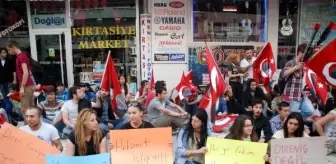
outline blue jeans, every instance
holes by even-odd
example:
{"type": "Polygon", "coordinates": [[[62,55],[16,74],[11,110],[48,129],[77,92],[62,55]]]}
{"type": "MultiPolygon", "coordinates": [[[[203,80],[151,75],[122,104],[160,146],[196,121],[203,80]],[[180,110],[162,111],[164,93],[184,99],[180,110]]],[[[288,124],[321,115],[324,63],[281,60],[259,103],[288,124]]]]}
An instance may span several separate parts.
{"type": "MultiPolygon", "coordinates": [[[[120,119],[116,120],[110,120],[107,122],[113,124],[114,128],[112,129],[120,129],[124,124],[125,122],[126,124],[126,120],[124,119],[120,119]]],[[[101,123],[99,125],[101,129],[102,129],[107,133],[111,130],[113,130],[109,128],[107,124],[101,123]]]]}
{"type": "Polygon", "coordinates": [[[309,97],[305,97],[300,101],[288,101],[289,104],[290,102],[290,111],[293,112],[300,112],[304,120],[305,120],[313,115],[314,110],[313,106],[311,102],[308,98],[309,97]]]}

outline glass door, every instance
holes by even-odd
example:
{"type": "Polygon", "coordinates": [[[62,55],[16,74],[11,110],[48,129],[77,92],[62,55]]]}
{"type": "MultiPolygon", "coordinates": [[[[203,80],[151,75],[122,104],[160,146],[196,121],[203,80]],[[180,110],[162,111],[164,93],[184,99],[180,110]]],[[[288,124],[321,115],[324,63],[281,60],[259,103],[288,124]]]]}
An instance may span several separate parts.
{"type": "Polygon", "coordinates": [[[42,68],[43,70],[43,77],[41,80],[41,84],[46,85],[55,85],[58,83],[62,83],[66,85],[67,85],[67,77],[66,64],[65,37],[63,33],[58,33],[60,34],[48,34],[36,35],[36,46],[37,58],[38,62],[42,68]]]}

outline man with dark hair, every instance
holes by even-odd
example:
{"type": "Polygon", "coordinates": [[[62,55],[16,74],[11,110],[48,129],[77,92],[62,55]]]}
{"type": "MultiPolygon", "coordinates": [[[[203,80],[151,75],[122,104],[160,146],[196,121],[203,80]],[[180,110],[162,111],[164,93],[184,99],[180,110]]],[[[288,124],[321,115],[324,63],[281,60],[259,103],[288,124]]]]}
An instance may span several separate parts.
{"type": "Polygon", "coordinates": [[[110,91],[102,88],[101,90],[97,92],[96,97],[96,104],[92,107],[95,108],[97,110],[97,114],[98,120],[100,124],[99,125],[107,134],[109,130],[116,129],[120,129],[125,121],[125,119],[123,118],[116,119],[116,117],[114,114],[111,103],[111,98],[110,91]]]}
{"type": "Polygon", "coordinates": [[[283,101],[284,100],[290,103],[290,108],[291,112],[301,112],[302,118],[306,119],[312,116],[314,110],[311,102],[308,98],[307,96],[303,95],[303,87],[304,89],[303,81],[304,73],[303,71],[304,63],[302,60],[304,51],[307,45],[308,44],[300,44],[297,51],[296,57],[286,63],[283,73],[281,76],[287,78],[287,83],[284,89],[283,97],[283,101]]]}
{"type": "Polygon", "coordinates": [[[66,126],[67,127],[63,129],[63,133],[67,134],[71,134],[70,133],[75,126],[77,117],[79,113],[79,101],[84,98],[84,90],[79,87],[75,86],[70,88],[70,96],[71,100],[66,101],[62,107],[62,110],[61,108],[63,122],[64,122],[66,126]]]}
{"type": "Polygon", "coordinates": [[[173,124],[178,127],[180,128],[188,122],[188,113],[184,111],[181,107],[167,100],[167,90],[166,88],[161,86],[156,88],[156,96],[150,103],[148,107],[148,117],[151,123],[156,127],[165,127],[169,126],[173,124]],[[174,108],[175,109],[170,109],[166,108],[169,106],[174,108]],[[176,109],[178,110],[173,110],[176,109]]]}
{"type": "Polygon", "coordinates": [[[290,112],[290,104],[288,102],[284,101],[283,101],[278,104],[278,112],[279,114],[274,117],[270,120],[271,128],[272,128],[272,132],[274,133],[282,128],[283,124],[288,116],[289,116],[290,112]]]}
{"type": "Polygon", "coordinates": [[[69,100],[69,91],[65,86],[63,83],[59,82],[57,83],[56,84],[56,90],[57,88],[56,93],[56,99],[60,100],[65,101],[69,100]]]}
{"type": "Polygon", "coordinates": [[[13,60],[8,57],[7,50],[5,49],[0,49],[0,62],[1,60],[0,67],[0,87],[1,93],[3,98],[6,98],[9,92],[9,86],[12,82],[13,84],[17,83],[15,69],[15,64],[13,60]]]}
{"type": "Polygon", "coordinates": [[[251,49],[246,49],[245,52],[245,56],[243,60],[241,60],[240,65],[241,70],[243,74],[245,74],[244,78],[243,82],[244,80],[244,90],[245,90],[247,86],[246,83],[248,79],[253,79],[253,72],[252,65],[254,62],[256,58],[254,57],[253,56],[253,50],[251,49]]]}
{"type": "Polygon", "coordinates": [[[42,110],[41,110],[37,108],[29,108],[26,110],[25,117],[28,125],[20,127],[20,129],[44,141],[49,144],[54,146],[61,151],[62,151],[63,148],[60,139],[59,135],[56,128],[51,125],[44,123],[41,121],[42,115],[42,110]]]}
{"type": "Polygon", "coordinates": [[[30,107],[34,106],[34,98],[35,82],[33,76],[31,72],[31,67],[29,59],[27,56],[27,54],[21,51],[17,42],[13,41],[12,41],[8,44],[7,48],[10,54],[12,55],[16,55],[16,72],[18,79],[20,87],[20,100],[22,113],[25,113],[25,110],[30,107]]]}
{"type": "Polygon", "coordinates": [[[251,103],[252,109],[252,111],[246,113],[252,118],[252,119],[255,131],[259,138],[260,140],[261,135],[261,131],[265,132],[264,133],[265,142],[268,142],[271,138],[273,134],[272,131],[270,124],[269,119],[265,117],[262,113],[263,107],[263,101],[258,99],[254,99],[251,103]]]}
{"type": "Polygon", "coordinates": [[[146,100],[146,107],[148,107],[150,103],[155,97],[156,93],[155,92],[156,89],[159,88],[166,87],[166,85],[165,81],[157,81],[155,84],[155,88],[154,88],[155,90],[152,90],[152,91],[148,93],[146,100]]]}
{"type": "Polygon", "coordinates": [[[45,100],[45,101],[40,102],[37,106],[39,108],[43,111],[43,121],[52,125],[56,127],[59,132],[63,132],[62,131],[65,126],[65,125],[62,120],[61,111],[60,111],[62,107],[64,102],[56,99],[56,93],[54,87],[50,87],[46,89],[45,92],[47,96],[45,100]]]}

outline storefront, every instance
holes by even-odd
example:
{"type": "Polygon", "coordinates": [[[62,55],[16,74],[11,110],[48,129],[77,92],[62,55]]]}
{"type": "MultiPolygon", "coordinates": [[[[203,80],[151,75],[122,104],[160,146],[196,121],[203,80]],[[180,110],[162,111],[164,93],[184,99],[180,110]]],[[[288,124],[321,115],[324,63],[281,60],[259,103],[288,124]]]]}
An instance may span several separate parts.
{"type": "Polygon", "coordinates": [[[0,26],[1,30],[0,48],[5,48],[8,40],[16,40],[25,51],[30,52],[32,56],[43,68],[45,75],[41,82],[47,84],[61,82],[70,85],[82,82],[99,85],[107,54],[110,49],[119,75],[124,75],[134,90],[141,80],[150,78],[153,72],[156,80],[166,80],[169,90],[177,83],[183,71],[193,70],[194,82],[198,84],[207,84],[209,80],[206,69],[206,64],[203,60],[205,41],[212,50],[219,66],[224,74],[228,63],[232,57],[237,56],[243,58],[244,49],[253,49],[256,55],[266,42],[271,42],[277,60],[279,70],[294,54],[298,44],[306,41],[310,36],[313,23],[318,22],[324,27],[330,19],[335,19],[334,4],[333,0],[290,0],[274,0],[270,1],[264,0],[215,1],[203,0],[75,0],[5,0],[0,2],[1,14],[0,26]]]}

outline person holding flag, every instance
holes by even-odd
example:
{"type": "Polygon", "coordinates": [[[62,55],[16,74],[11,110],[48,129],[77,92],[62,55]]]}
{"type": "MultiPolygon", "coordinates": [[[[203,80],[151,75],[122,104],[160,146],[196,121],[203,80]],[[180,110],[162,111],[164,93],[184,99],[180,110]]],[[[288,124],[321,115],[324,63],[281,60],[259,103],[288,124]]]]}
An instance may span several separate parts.
{"type": "Polygon", "coordinates": [[[304,83],[303,85],[304,72],[303,70],[304,64],[302,61],[304,52],[307,46],[307,44],[302,44],[298,46],[296,57],[286,63],[285,67],[283,69],[283,74],[279,75],[286,78],[287,82],[284,89],[283,96],[283,100],[289,102],[290,104],[290,111],[293,112],[298,112],[300,111],[304,120],[312,116],[313,114],[314,109],[312,104],[308,97],[303,95],[302,92],[303,94],[304,83]]]}
{"type": "Polygon", "coordinates": [[[206,54],[205,54],[208,65],[208,70],[210,77],[210,90],[211,104],[210,119],[212,124],[216,123],[215,122],[215,115],[216,117],[215,108],[218,99],[225,91],[227,86],[215,60],[213,55],[210,50],[208,46],[206,44],[206,54]]]}

